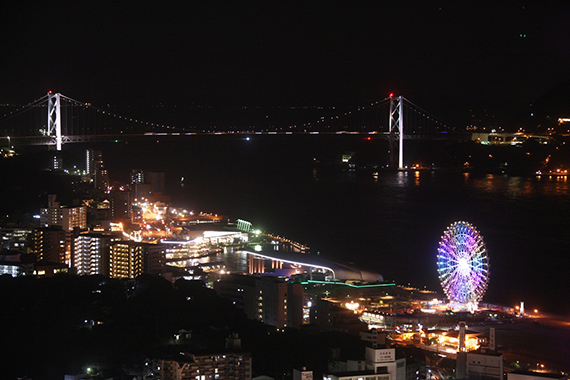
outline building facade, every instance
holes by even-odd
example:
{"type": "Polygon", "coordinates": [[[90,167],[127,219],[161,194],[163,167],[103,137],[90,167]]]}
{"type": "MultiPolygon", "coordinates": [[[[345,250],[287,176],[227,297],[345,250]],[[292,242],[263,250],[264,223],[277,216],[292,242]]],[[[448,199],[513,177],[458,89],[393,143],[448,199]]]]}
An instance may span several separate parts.
{"type": "Polygon", "coordinates": [[[241,353],[225,352],[227,353],[203,354],[203,355],[187,353],[182,353],[176,357],[164,358],[155,358],[152,363],[152,372],[156,379],[161,380],[212,380],[219,379],[252,380],[252,361],[249,353],[241,353]]]}
{"type": "Polygon", "coordinates": [[[109,276],[112,278],[135,278],[143,274],[144,268],[145,246],[141,243],[129,241],[119,241],[112,243],[110,246],[109,261],[109,276]]]}
{"type": "Polygon", "coordinates": [[[229,275],[214,283],[214,288],[220,296],[230,299],[235,306],[243,310],[250,319],[257,320],[271,326],[282,328],[288,327],[299,328],[303,322],[303,297],[304,291],[301,284],[289,283],[282,279],[271,277],[259,277],[239,275],[229,275]]]}
{"type": "Polygon", "coordinates": [[[56,226],[60,226],[63,230],[68,232],[72,231],[76,228],[85,229],[87,225],[86,209],[84,206],[70,207],[62,207],[59,202],[56,201],[56,195],[48,195],[48,207],[40,209],[40,226],[45,227],[56,226]]]}
{"type": "Polygon", "coordinates": [[[111,235],[99,233],[87,233],[81,234],[74,239],[74,253],[72,262],[72,266],[76,269],[77,275],[95,275],[97,274],[109,276],[109,247],[112,242],[119,239],[111,235]]]}
{"type": "Polygon", "coordinates": [[[31,236],[31,250],[36,256],[38,261],[45,261],[53,263],[65,263],[66,255],[66,232],[59,226],[52,226],[50,227],[45,227],[34,229],[31,236]]]}

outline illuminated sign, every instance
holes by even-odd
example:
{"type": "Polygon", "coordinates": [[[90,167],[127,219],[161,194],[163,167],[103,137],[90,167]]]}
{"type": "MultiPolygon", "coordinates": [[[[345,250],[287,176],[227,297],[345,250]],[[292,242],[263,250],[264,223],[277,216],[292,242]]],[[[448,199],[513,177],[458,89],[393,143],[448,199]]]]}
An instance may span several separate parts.
{"type": "Polygon", "coordinates": [[[389,349],[376,349],[374,355],[375,360],[373,360],[377,363],[382,362],[394,362],[395,360],[395,351],[394,347],[389,349]]]}

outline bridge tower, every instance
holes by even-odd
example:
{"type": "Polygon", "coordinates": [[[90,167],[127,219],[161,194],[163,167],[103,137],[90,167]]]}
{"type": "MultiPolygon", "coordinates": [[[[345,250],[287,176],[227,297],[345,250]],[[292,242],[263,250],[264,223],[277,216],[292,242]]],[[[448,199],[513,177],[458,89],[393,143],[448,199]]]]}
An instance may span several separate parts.
{"type": "Polygon", "coordinates": [[[390,104],[389,127],[390,166],[395,167],[395,151],[398,150],[398,169],[404,169],[403,158],[403,118],[404,120],[403,111],[403,97],[401,96],[394,98],[390,93],[390,104]]]}
{"type": "Polygon", "coordinates": [[[55,131],[56,150],[61,151],[62,146],[61,123],[61,111],[60,113],[61,98],[60,93],[52,94],[50,90],[48,93],[48,112],[47,135],[52,137],[55,131]]]}

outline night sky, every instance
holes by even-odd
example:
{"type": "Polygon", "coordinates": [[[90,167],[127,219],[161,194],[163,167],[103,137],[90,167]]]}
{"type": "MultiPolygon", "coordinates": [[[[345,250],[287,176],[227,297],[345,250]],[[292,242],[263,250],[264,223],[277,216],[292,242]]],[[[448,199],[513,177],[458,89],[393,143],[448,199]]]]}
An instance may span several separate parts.
{"type": "Polygon", "coordinates": [[[3,5],[0,17],[1,82],[0,103],[26,103],[44,95],[49,89],[92,104],[141,105],[158,104],[232,106],[364,105],[384,98],[391,92],[402,95],[442,119],[457,125],[467,125],[470,113],[487,110],[500,120],[507,120],[554,86],[570,79],[570,3],[541,1],[457,2],[428,1],[326,2],[268,2],[254,6],[249,3],[113,1],[71,2],[12,1],[3,5]]]}

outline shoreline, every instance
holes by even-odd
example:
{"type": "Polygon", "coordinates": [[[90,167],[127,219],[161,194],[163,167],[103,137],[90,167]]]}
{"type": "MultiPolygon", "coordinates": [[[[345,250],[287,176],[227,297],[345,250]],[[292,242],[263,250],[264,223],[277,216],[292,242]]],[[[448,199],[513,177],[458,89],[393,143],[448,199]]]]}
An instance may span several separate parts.
{"type": "Polygon", "coordinates": [[[539,315],[525,318],[515,323],[509,324],[499,324],[478,326],[473,328],[488,334],[491,327],[495,328],[497,351],[502,354],[507,368],[520,368],[533,371],[550,372],[570,372],[570,325],[570,318],[558,315],[544,313],[539,315]]]}

